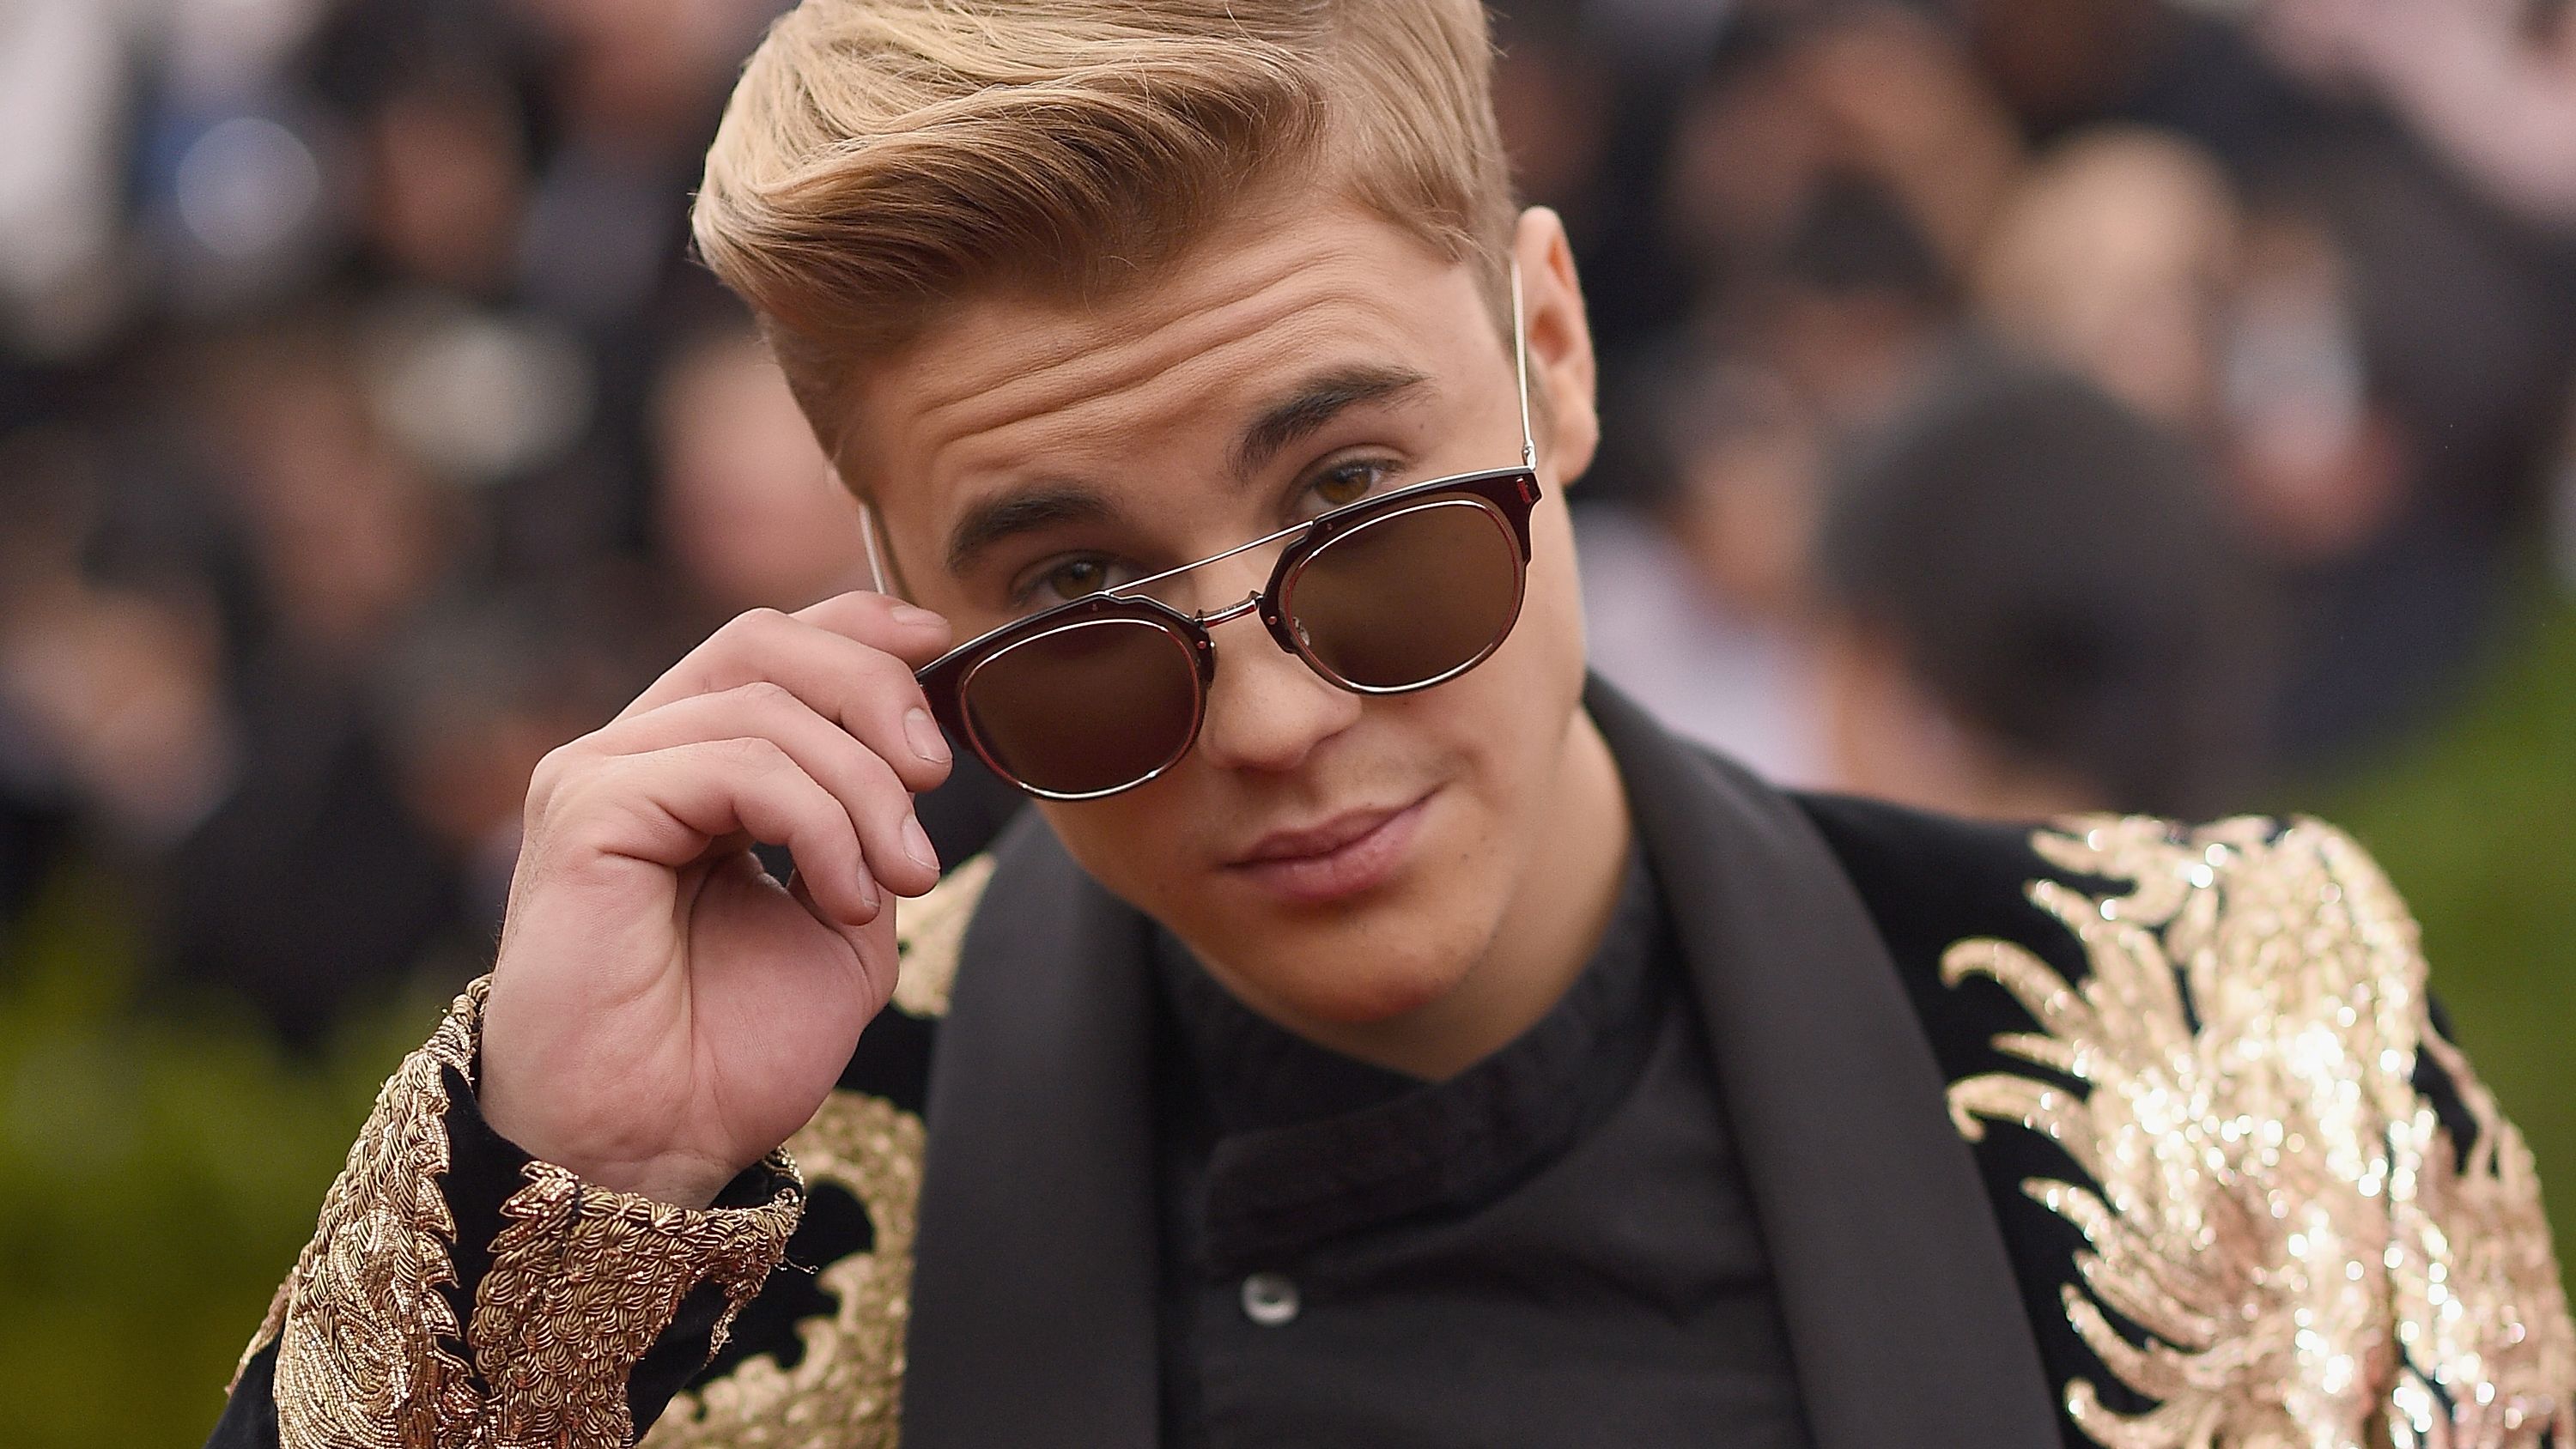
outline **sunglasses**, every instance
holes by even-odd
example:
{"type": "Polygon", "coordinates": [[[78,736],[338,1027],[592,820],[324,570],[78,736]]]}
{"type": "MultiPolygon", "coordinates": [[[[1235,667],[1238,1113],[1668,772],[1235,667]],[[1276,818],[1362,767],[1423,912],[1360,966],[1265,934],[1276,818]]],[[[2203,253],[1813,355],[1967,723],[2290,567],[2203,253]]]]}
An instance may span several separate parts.
{"type": "Polygon", "coordinates": [[[935,719],[1006,781],[1039,798],[1072,802],[1114,795],[1156,779],[1186,756],[1198,737],[1216,667],[1215,626],[1256,614],[1275,642],[1335,686],[1362,695],[1400,695],[1454,680],[1491,656],[1509,636],[1521,609],[1531,548],[1530,515],[1538,498],[1518,271],[1512,280],[1513,344],[1522,436],[1520,466],[1444,477],[1353,503],[1200,560],[1049,608],[960,644],[916,673],[935,719]],[[1284,546],[1264,588],[1234,604],[1202,612],[1184,612],[1144,592],[1190,572],[1276,543],[1284,546]]]}

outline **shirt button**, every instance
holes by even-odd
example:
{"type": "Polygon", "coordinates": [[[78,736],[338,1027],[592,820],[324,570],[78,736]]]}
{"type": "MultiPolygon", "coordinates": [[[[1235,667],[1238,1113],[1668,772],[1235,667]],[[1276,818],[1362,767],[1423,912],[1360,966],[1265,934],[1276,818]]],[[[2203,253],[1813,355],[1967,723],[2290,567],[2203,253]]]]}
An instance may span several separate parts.
{"type": "Polygon", "coordinates": [[[1241,1284],[1241,1303],[1246,1316],[1255,1324],[1266,1327],[1278,1327],[1292,1322],[1301,1310],[1298,1288],[1286,1275],[1273,1272],[1259,1272],[1246,1277],[1241,1284]]]}

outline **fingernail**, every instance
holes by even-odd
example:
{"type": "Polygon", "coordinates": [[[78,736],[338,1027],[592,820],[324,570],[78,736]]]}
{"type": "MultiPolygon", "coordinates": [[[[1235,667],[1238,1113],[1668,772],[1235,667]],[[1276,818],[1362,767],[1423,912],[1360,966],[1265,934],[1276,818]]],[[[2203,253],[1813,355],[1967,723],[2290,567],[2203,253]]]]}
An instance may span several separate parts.
{"type": "Polygon", "coordinates": [[[934,612],[911,604],[898,602],[889,609],[889,616],[897,623],[909,626],[923,626],[940,623],[940,616],[934,612]]]}
{"type": "Polygon", "coordinates": [[[862,903],[869,912],[876,912],[881,906],[881,896],[878,887],[869,873],[863,868],[859,878],[859,887],[862,903]]]}
{"type": "Polygon", "coordinates": [[[903,725],[906,738],[917,756],[926,761],[937,764],[948,763],[950,752],[940,731],[930,715],[922,709],[912,709],[904,716],[903,725]]]}
{"type": "Polygon", "coordinates": [[[908,816],[902,829],[903,848],[908,856],[926,868],[936,871],[939,867],[938,856],[916,816],[908,816]]]}

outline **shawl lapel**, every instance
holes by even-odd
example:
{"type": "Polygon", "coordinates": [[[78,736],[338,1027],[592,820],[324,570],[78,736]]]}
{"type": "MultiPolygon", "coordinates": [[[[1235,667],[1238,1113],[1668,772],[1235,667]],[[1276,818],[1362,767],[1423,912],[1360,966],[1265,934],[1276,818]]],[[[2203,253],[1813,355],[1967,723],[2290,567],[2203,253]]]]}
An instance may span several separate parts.
{"type": "Polygon", "coordinates": [[[933,1059],[925,1116],[930,1127],[921,1192],[902,1424],[906,1449],[1149,1448],[1158,1438],[1157,1281],[1152,1035],[1155,1011],[1144,918],[1090,881],[1031,810],[995,845],[996,871],[965,939],[950,1006],[933,1059]]]}
{"type": "Polygon", "coordinates": [[[1586,702],[1621,765],[1640,838],[1664,888],[1761,1224],[1817,1449],[1976,1445],[1984,1449],[2056,1449],[2064,1440],[2004,1243],[1972,1155],[1948,1121],[1943,1078],[1886,948],[1836,856],[1793,801],[1732,764],[1680,743],[1628,701],[1595,681],[1586,702]]]}

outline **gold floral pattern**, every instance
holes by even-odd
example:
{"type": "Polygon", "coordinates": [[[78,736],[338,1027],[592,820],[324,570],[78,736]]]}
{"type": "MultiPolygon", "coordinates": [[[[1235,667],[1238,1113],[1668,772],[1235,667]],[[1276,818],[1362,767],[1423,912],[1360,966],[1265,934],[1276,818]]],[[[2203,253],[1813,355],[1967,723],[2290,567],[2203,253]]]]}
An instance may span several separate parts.
{"type": "Polygon", "coordinates": [[[882,1099],[839,1090],[787,1147],[813,1183],[835,1183],[861,1200],[875,1237],[871,1250],[848,1255],[821,1269],[819,1285],[838,1301],[835,1313],[806,1319],[796,1327],[804,1351],[793,1367],[783,1370],[772,1356],[755,1357],[693,1394],[679,1395],[644,1440],[645,1449],[893,1449],[898,1440],[914,1227],[924,1141],[922,1120],[882,1099]]]}
{"type": "Polygon", "coordinates": [[[2032,883],[2028,897],[2074,933],[2090,969],[2077,984],[2011,941],[1963,940],[1944,956],[1945,981],[1992,977],[2028,1011],[2039,1030],[1997,1035],[1995,1048],[2039,1070],[1975,1075],[1950,1086],[1951,1116],[1968,1141],[1983,1140],[1989,1120],[2016,1122],[2065,1148],[2083,1181],[2032,1178],[2023,1189],[2078,1230],[2087,1245],[2061,1295],[2069,1324],[2120,1385],[2155,1404],[2143,1414],[2118,1413],[2082,1378],[2064,1390],[2069,1419],[2106,1449],[2220,1449],[2299,1445],[2445,1449],[2570,1444],[2576,1352],[2526,1150],[2458,1054],[2430,1030],[2417,929],[2379,870],[2350,838],[2319,823],[2239,820],[2191,831],[2154,819],[2090,817],[2033,837],[2039,854],[2066,872],[2128,882],[2127,891],[2097,896],[2049,879],[2032,883]],[[2451,1073],[2481,1131],[2465,1163],[2412,1078],[2421,1052],[2451,1073]]]}
{"type": "Polygon", "coordinates": [[[790,1162],[772,1160],[790,1183],[759,1208],[689,1210],[583,1186],[564,1169],[536,1162],[500,1209],[504,1221],[463,1338],[445,1292],[458,1283],[453,1258],[456,1228],[438,1180],[449,1167],[447,1071],[470,1083],[486,983],[478,981],[457,999],[428,1043],[395,1070],[326,1199],[318,1227],[244,1358],[277,1341],[274,1397],[281,1443],[302,1449],[613,1449],[631,1436],[625,1379],[697,1283],[719,1282],[734,1310],[755,1295],[783,1254],[803,1204],[790,1162]]]}
{"type": "Polygon", "coordinates": [[[2399,1449],[2454,1449],[2528,1443],[2538,1429],[2549,1429],[2559,1449],[2576,1445],[2576,1340],[2541,1201],[2532,1153],[2455,1046],[2429,1030],[2421,1045],[2455,1083],[2478,1132],[2464,1163],[2426,1105],[2402,1129],[2415,1150],[2402,1156],[2416,1175],[2393,1186],[2394,1231],[2388,1264],[2408,1363],[2391,1429],[2399,1449]],[[2448,1422],[2433,1394],[2437,1385],[2448,1402],[2448,1422]]]}
{"type": "Polygon", "coordinates": [[[995,865],[991,855],[979,855],[961,863],[925,896],[899,906],[897,927],[900,968],[892,999],[894,1005],[912,1016],[927,1018],[945,1017],[966,931],[995,865]]]}

